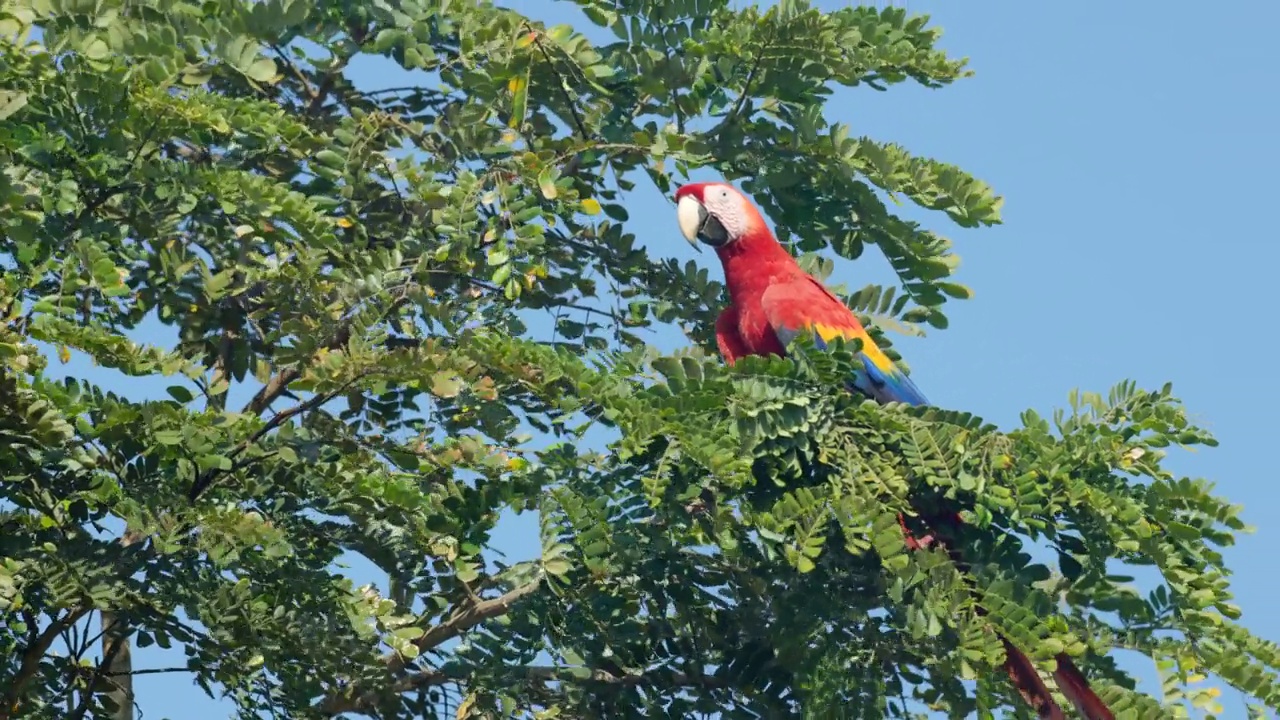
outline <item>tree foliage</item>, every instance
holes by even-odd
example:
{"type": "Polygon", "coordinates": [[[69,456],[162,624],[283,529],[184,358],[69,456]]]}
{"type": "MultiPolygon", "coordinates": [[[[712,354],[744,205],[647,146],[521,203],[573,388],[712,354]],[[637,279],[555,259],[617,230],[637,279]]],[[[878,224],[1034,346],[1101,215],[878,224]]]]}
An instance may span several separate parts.
{"type": "Polygon", "coordinates": [[[1166,447],[1214,444],[1168,392],[1121,383],[1106,397],[1079,393],[1051,422],[1028,410],[1022,427],[1004,432],[962,412],[877,406],[834,392],[853,359],[844,351],[745,361],[728,370],[706,352],[723,288],[702,269],[640,248],[625,198],[642,182],[667,192],[693,169],[711,168],[750,191],[811,270],[830,272],[827,250],[854,260],[870,245],[890,260],[899,285],[859,290],[850,305],[885,329],[946,328],[945,301],[965,297],[948,240],[891,212],[882,197],[903,196],[966,227],[999,222],[999,197],[959,169],[831,124],[822,108],[833,86],[949,85],[968,71],[937,48],[938,30],[897,8],[821,11],[790,0],[764,11],[715,0],[577,0],[595,38],[486,3],[404,0],[399,2],[6,0],[0,9],[0,470],[0,717],[84,718],[134,702],[120,684],[151,644],[185,654],[184,678],[235,703],[242,717],[514,717],[788,716],[913,717],[926,706],[949,716],[1027,713],[1001,674],[998,629],[1051,671],[1053,654],[1066,650],[1125,718],[1220,712],[1197,676],[1210,672],[1267,707],[1280,708],[1280,650],[1238,625],[1219,551],[1245,526],[1206,481],[1176,477],[1161,467],[1166,447]],[[942,497],[968,502],[970,568],[957,568],[943,552],[907,552],[895,515],[942,497]],[[494,529],[506,509],[538,514],[541,548],[509,563],[491,553],[494,529]],[[373,59],[416,72],[411,88],[365,88],[350,81],[350,66],[373,59]],[[1164,696],[1144,696],[1114,659],[1124,649],[1156,660],[1164,696]],[[649,348],[653,331],[681,327],[694,347],[671,357],[649,348]],[[385,590],[360,583],[345,564],[355,557],[377,568],[385,590]],[[101,368],[81,379],[58,369],[74,354],[101,368]],[[1056,550],[1056,569],[1030,559],[1028,540],[1056,550]],[[1155,568],[1153,583],[1131,583],[1125,567],[1155,568]],[[128,375],[161,392],[112,388],[128,375]],[[103,614],[116,624],[99,642],[103,614]]]}

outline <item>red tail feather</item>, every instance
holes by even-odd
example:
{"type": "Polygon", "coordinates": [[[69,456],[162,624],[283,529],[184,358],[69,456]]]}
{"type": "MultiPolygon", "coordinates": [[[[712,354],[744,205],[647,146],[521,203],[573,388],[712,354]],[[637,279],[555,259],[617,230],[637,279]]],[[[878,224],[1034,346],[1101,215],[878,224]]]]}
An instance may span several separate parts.
{"type": "MultiPolygon", "coordinates": [[[[1014,687],[1042,720],[1066,720],[1066,716],[1038,674],[1032,661],[1006,638],[1000,635],[1006,654],[1005,669],[1014,687]]],[[[1055,655],[1057,667],[1053,675],[1059,690],[1066,697],[1085,720],[1114,720],[1114,715],[1092,689],[1083,674],[1065,652],[1055,655]]],[[[955,564],[962,569],[967,567],[958,551],[946,545],[933,530],[917,538],[908,527],[904,516],[899,514],[899,523],[904,533],[907,547],[912,550],[925,549],[937,542],[946,549],[955,564]]],[[[951,521],[958,523],[963,522],[957,513],[951,521]]],[[[985,610],[978,606],[977,613],[986,615],[985,610]]]]}

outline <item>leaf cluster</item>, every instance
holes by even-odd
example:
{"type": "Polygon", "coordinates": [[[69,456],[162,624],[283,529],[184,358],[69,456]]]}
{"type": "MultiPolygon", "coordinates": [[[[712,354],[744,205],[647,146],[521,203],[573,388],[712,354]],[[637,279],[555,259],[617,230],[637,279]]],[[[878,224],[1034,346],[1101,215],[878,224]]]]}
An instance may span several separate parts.
{"type": "Polygon", "coordinates": [[[948,240],[894,215],[882,198],[904,196],[965,226],[998,223],[999,197],[959,169],[829,123],[822,110],[833,86],[947,85],[968,71],[936,47],[939,30],[898,8],[824,11],[790,0],[763,11],[718,0],[578,0],[586,34],[487,3],[7,0],[0,5],[0,658],[0,717],[76,718],[128,711],[118,677],[169,671],[234,704],[240,717],[513,717],[784,716],[842,708],[864,717],[914,717],[922,703],[944,714],[1024,712],[1000,674],[997,630],[1030,650],[1046,672],[1058,650],[1074,655],[1116,707],[1150,718],[1213,705],[1212,692],[1194,686],[1206,671],[1276,708],[1279,652],[1238,625],[1219,551],[1245,526],[1205,481],[1174,477],[1160,466],[1165,447],[1213,443],[1169,393],[1120,384],[1109,397],[1073,396],[1070,411],[1004,433],[963,412],[876,406],[837,392],[854,356],[845,350],[722,366],[705,355],[723,288],[705,269],[640,247],[625,200],[643,182],[665,191],[698,168],[742,181],[811,269],[829,274],[828,250],[856,259],[870,244],[890,259],[899,283],[855,292],[849,305],[883,328],[913,333],[946,326],[945,299],[966,297],[948,240]],[[896,515],[963,506],[969,568],[937,552],[907,553],[896,515]],[[495,529],[511,512],[536,514],[539,539],[519,558],[496,552],[495,529]],[[1165,696],[1144,697],[1111,657],[1122,648],[1157,660],[1165,696]],[[349,71],[372,61],[412,78],[404,87],[363,87],[349,71]],[[649,348],[657,333],[682,330],[698,348],[666,357],[649,348]],[[1155,568],[1160,579],[1139,591],[1122,566],[1155,568]],[[1030,558],[1028,543],[1052,548],[1057,567],[1030,558]]]}

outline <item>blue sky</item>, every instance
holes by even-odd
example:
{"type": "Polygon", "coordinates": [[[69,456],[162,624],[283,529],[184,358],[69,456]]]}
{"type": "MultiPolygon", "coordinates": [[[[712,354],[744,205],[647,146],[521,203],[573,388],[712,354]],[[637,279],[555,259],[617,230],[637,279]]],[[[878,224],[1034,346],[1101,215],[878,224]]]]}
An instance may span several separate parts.
{"type": "MultiPolygon", "coordinates": [[[[941,45],[957,56],[968,56],[978,75],[940,91],[902,85],[885,94],[863,89],[839,92],[826,114],[862,133],[959,166],[990,183],[1005,199],[1004,226],[963,231],[940,216],[911,212],[912,217],[954,239],[962,262],[958,279],[977,291],[974,300],[949,303],[950,329],[921,339],[893,338],[913,368],[913,377],[934,404],[969,410],[1008,428],[1028,406],[1046,414],[1063,405],[1072,387],[1103,392],[1125,378],[1151,388],[1170,380],[1198,422],[1215,432],[1222,446],[1194,454],[1175,450],[1168,464],[1178,473],[1215,479],[1219,493],[1246,507],[1246,520],[1259,528],[1226,552],[1247,626],[1263,637],[1280,643],[1280,621],[1268,600],[1280,584],[1269,565],[1280,531],[1265,515],[1280,497],[1269,456],[1274,408],[1280,407],[1280,379],[1268,369],[1273,351],[1269,290],[1280,261],[1280,241],[1265,209],[1280,187],[1280,98],[1275,91],[1280,52],[1273,29],[1280,26],[1280,2],[1241,0],[1217,11],[1190,2],[1032,3],[1001,0],[967,3],[903,2],[910,10],[928,12],[946,32],[941,45]]],[[[137,693],[147,717],[225,718],[233,708],[207,698],[181,673],[138,678],[137,693]]],[[[716,266],[712,254],[695,255],[676,232],[672,204],[643,182],[630,199],[633,231],[651,251],[716,266]]],[[[842,264],[830,281],[854,288],[891,279],[887,265],[872,250],[855,264],[842,264]]],[[[510,0],[504,4],[551,23],[579,21],[571,3],[510,0]]],[[[352,79],[369,87],[389,86],[384,62],[355,65],[352,79]]],[[[527,539],[531,524],[523,518],[503,526],[498,546],[513,549],[527,539]]],[[[138,668],[173,664],[145,648],[134,655],[138,668]]],[[[1239,700],[1228,694],[1226,717],[1244,717],[1239,700]]],[[[669,348],[682,342],[674,333],[658,343],[669,348]]],[[[819,2],[827,10],[843,3],[819,2]]]]}

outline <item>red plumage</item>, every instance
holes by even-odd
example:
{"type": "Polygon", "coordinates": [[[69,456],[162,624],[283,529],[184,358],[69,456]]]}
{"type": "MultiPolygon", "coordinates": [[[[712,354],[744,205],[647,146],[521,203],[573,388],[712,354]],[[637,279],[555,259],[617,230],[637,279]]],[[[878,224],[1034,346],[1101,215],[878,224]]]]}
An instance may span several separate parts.
{"type": "MultiPolygon", "coordinates": [[[[723,310],[716,324],[718,345],[725,360],[731,364],[739,357],[746,355],[785,355],[785,349],[769,320],[763,301],[766,292],[783,285],[785,292],[781,294],[780,313],[789,327],[798,328],[809,322],[820,322],[838,326],[852,324],[861,329],[860,323],[850,310],[817,281],[802,270],[791,256],[774,238],[757,211],[751,222],[752,232],[716,249],[724,269],[726,284],[733,303],[723,310]]],[[[696,186],[685,186],[682,191],[696,186]]]]}
{"type": "Polygon", "coordinates": [[[733,302],[722,311],[717,321],[717,340],[723,357],[730,364],[743,355],[785,355],[785,349],[769,323],[761,301],[764,294],[776,281],[791,285],[804,274],[790,255],[771,236],[754,233],[716,249],[724,268],[726,284],[733,302]],[[737,351],[726,352],[726,347],[737,351]]]}

